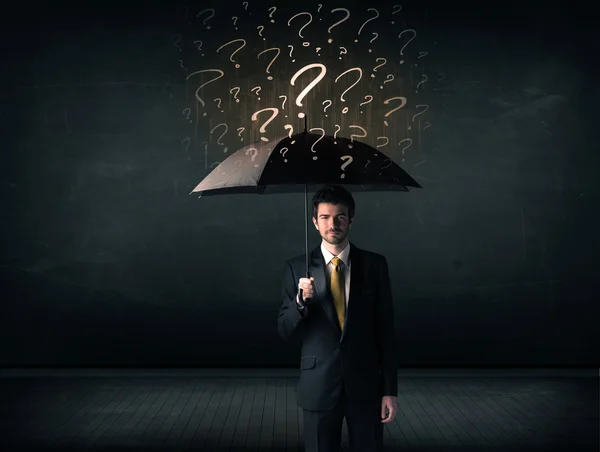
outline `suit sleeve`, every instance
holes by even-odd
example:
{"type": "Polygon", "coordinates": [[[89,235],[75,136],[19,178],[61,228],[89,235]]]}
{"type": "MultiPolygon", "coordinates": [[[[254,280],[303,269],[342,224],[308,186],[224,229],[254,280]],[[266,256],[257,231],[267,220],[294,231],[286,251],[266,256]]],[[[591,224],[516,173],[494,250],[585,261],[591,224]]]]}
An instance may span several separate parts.
{"type": "Polygon", "coordinates": [[[398,376],[398,354],[394,322],[395,320],[393,305],[393,301],[388,266],[386,258],[382,256],[379,273],[379,287],[377,305],[377,315],[378,321],[377,336],[378,348],[382,370],[383,395],[397,396],[398,376]]]}
{"type": "Polygon", "coordinates": [[[282,294],[282,303],[278,317],[278,331],[281,338],[285,341],[292,339],[298,332],[301,327],[302,320],[305,318],[308,312],[308,307],[299,308],[296,302],[298,284],[293,272],[291,264],[288,260],[283,273],[282,294]]]}

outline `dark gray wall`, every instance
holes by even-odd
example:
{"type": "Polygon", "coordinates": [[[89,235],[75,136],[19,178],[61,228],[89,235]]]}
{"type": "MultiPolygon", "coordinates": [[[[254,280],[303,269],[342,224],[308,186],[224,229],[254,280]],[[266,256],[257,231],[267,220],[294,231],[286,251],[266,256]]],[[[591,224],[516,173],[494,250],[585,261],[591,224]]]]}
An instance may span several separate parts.
{"type": "MultiPolygon", "coordinates": [[[[288,95],[287,103],[263,136],[286,136],[285,123],[302,129],[294,99],[316,74],[306,73],[293,88],[289,78],[304,65],[318,61],[328,67],[327,77],[304,99],[311,126],[349,136],[352,124],[366,127],[368,144],[381,144],[380,135],[391,139],[383,149],[424,187],[409,193],[358,194],[353,240],[358,246],[387,255],[391,273],[401,365],[585,365],[596,361],[599,225],[597,128],[598,86],[591,76],[600,45],[584,15],[546,4],[482,5],[453,3],[442,9],[408,6],[392,16],[392,5],[323,4],[319,21],[316,4],[294,7],[263,3],[217,5],[215,18],[194,17],[209,4],[174,5],[146,2],[119,9],[106,5],[12,11],[5,18],[0,94],[2,112],[2,293],[0,329],[3,333],[0,361],[3,365],[111,365],[277,366],[297,364],[299,346],[281,343],[275,330],[284,260],[303,252],[303,195],[205,197],[187,196],[215,163],[261,135],[251,113],[262,108],[281,107],[280,95],[288,95]],[[193,95],[209,75],[186,78],[191,72],[220,67],[227,75],[199,91],[205,107],[193,95]],[[217,53],[218,46],[242,36],[248,45],[236,54],[239,71],[229,59],[234,44],[217,53]],[[382,101],[399,94],[407,98],[407,106],[387,117],[392,126],[383,127],[384,114],[397,104],[382,101]],[[278,46],[282,52],[270,69],[275,80],[267,81],[266,67],[274,54],[257,58],[259,51],[278,46]],[[312,45],[304,49],[298,33],[307,16],[286,21],[305,9],[315,15],[302,34],[312,45]],[[363,79],[340,100],[340,96],[357,78],[356,72],[334,79],[353,66],[364,68],[363,79]],[[344,15],[330,10],[347,6],[351,19],[327,32],[344,15]],[[375,99],[361,114],[357,105],[370,93],[375,99]],[[380,17],[357,30],[372,15],[369,6],[377,7],[380,17]],[[370,78],[377,57],[388,62],[370,78]],[[410,137],[413,145],[403,152],[397,142],[410,137]],[[405,29],[415,29],[417,37],[407,44],[405,29]],[[278,6],[272,25],[268,18],[270,6],[278,6]],[[239,85],[239,104],[228,91],[239,85]],[[296,63],[290,60],[288,44],[294,45],[296,63]],[[388,72],[396,78],[380,90],[388,72]],[[260,102],[250,88],[261,85],[260,102]],[[255,27],[265,25],[263,42],[255,27]],[[322,101],[335,100],[325,113],[322,101]]],[[[312,229],[310,247],[319,243],[312,229]]]]}

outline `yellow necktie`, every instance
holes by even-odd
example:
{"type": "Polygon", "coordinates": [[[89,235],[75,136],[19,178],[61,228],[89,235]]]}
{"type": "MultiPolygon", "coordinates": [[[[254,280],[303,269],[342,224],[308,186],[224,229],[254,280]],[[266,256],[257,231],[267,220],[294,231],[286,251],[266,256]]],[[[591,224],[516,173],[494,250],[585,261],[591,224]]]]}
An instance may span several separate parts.
{"type": "Polygon", "coordinates": [[[331,262],[333,263],[334,267],[331,274],[331,291],[337,313],[339,323],[342,330],[343,330],[344,326],[345,308],[346,310],[344,280],[341,265],[341,259],[334,257],[331,262]]]}

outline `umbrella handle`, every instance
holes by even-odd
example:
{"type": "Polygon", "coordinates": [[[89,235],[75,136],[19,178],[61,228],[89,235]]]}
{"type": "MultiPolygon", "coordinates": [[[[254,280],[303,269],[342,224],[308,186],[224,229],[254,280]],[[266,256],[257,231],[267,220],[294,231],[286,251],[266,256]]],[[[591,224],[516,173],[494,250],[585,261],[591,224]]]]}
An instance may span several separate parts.
{"type": "MultiPolygon", "coordinates": [[[[303,289],[299,288],[298,291],[298,300],[299,300],[301,305],[304,306],[308,304],[304,299],[303,296],[303,289]]],[[[307,278],[310,278],[310,272],[307,272],[307,278]]]]}

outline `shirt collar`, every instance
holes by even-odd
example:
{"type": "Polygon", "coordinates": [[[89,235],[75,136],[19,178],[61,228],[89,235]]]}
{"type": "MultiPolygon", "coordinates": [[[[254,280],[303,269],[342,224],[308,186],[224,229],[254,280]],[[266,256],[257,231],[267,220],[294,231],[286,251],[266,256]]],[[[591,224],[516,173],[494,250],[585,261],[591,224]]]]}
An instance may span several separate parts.
{"type": "MultiPolygon", "coordinates": [[[[349,268],[350,243],[348,240],[346,247],[341,251],[337,257],[344,263],[347,268],[349,268]]],[[[321,249],[325,262],[326,267],[331,261],[334,256],[325,246],[322,240],[321,249]]]]}

